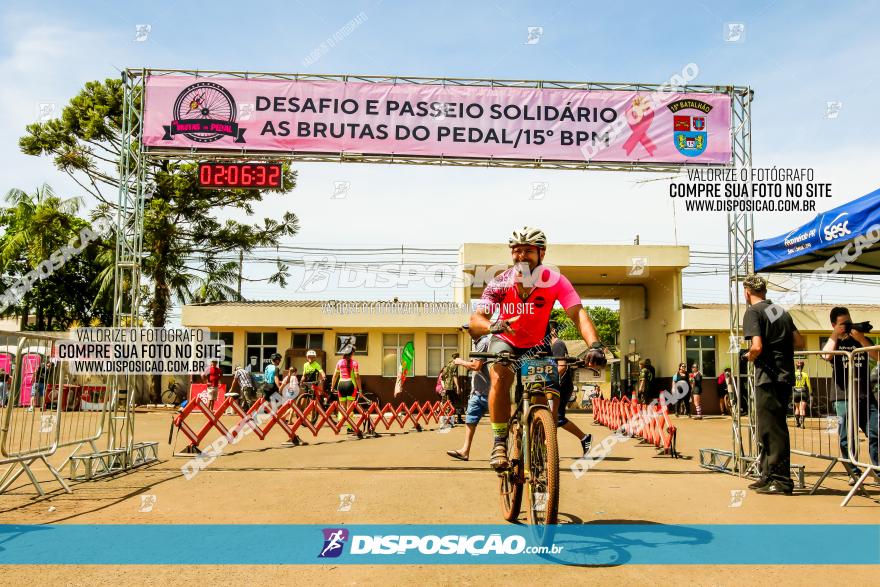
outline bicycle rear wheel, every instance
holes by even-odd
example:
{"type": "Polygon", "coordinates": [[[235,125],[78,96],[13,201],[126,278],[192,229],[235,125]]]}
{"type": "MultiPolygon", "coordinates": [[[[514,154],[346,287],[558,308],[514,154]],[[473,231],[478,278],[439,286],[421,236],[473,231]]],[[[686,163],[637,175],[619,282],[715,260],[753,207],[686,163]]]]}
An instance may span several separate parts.
{"type": "MultiPolygon", "coordinates": [[[[297,408],[303,413],[309,405],[314,399],[314,395],[310,392],[302,392],[295,401],[297,408]]],[[[310,423],[314,425],[317,420],[318,415],[316,410],[313,410],[307,417],[310,423]]]]}
{"type": "Polygon", "coordinates": [[[556,524],[558,517],[559,487],[559,461],[555,421],[552,420],[552,414],[547,408],[533,408],[529,416],[531,421],[529,431],[529,460],[530,476],[528,480],[529,490],[529,515],[530,523],[536,525],[556,524]]]}
{"type": "Polygon", "coordinates": [[[507,450],[510,467],[499,473],[502,513],[505,520],[509,522],[517,521],[521,508],[523,489],[523,462],[521,442],[521,428],[518,418],[512,418],[509,424],[508,431],[507,450]]]}

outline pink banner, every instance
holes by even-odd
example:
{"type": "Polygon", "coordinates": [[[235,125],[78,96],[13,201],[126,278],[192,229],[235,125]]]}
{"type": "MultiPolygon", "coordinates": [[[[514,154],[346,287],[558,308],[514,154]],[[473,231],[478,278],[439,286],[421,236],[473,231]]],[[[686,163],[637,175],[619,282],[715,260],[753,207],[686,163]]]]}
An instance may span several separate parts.
{"type": "Polygon", "coordinates": [[[147,147],[220,149],[334,154],[344,152],[393,155],[461,158],[664,163],[699,163],[728,164],[731,160],[731,99],[725,94],[673,93],[401,84],[325,82],[156,76],[147,78],[143,142],[147,147]]]}

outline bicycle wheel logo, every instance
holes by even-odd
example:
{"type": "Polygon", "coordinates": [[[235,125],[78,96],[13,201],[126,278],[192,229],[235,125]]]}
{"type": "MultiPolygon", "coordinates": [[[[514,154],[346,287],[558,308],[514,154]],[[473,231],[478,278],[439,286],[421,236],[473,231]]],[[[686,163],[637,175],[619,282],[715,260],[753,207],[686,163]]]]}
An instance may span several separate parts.
{"type": "Polygon", "coordinates": [[[179,94],[174,105],[171,124],[163,127],[165,134],[162,140],[173,140],[176,135],[181,135],[193,141],[203,143],[213,142],[225,137],[233,137],[235,143],[246,143],[243,136],[246,129],[240,128],[236,121],[236,104],[230,92],[220,85],[212,82],[203,81],[190,85],[179,94]]]}

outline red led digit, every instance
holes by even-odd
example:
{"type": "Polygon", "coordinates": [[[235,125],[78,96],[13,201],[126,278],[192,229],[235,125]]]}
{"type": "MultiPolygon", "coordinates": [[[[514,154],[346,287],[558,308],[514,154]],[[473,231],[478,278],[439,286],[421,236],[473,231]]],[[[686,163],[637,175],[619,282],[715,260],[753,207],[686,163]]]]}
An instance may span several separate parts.
{"type": "Polygon", "coordinates": [[[276,165],[271,165],[269,169],[268,176],[268,180],[267,185],[270,187],[278,187],[280,184],[279,180],[280,178],[280,166],[276,165]]]}

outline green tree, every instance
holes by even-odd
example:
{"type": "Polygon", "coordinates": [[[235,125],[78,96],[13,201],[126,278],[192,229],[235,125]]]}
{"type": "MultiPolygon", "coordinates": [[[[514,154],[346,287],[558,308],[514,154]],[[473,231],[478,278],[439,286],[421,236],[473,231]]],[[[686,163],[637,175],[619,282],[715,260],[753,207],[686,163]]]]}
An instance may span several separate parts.
{"type": "MultiPolygon", "coordinates": [[[[619,320],[619,312],[602,306],[587,306],[585,309],[595,325],[600,339],[605,346],[615,346],[620,327],[619,320]]],[[[580,333],[562,308],[554,308],[551,313],[551,319],[556,320],[559,325],[559,335],[562,340],[577,340],[581,338],[580,333]]]]}
{"type": "MultiPolygon", "coordinates": [[[[184,302],[192,297],[192,287],[207,279],[217,281],[216,271],[225,266],[216,258],[225,254],[249,253],[256,247],[277,246],[282,238],[295,235],[300,227],[296,215],[288,211],[249,224],[231,219],[221,221],[216,214],[221,209],[234,214],[235,218],[244,219],[253,215],[252,205],[262,199],[262,192],[250,190],[212,190],[198,188],[198,163],[171,160],[152,161],[145,171],[145,179],[154,189],[145,205],[142,270],[150,282],[150,292],[145,300],[146,318],[155,327],[164,327],[174,300],[184,302]],[[213,265],[215,275],[207,275],[213,265]]],[[[88,82],[63,110],[59,118],[29,125],[19,144],[24,153],[37,156],[51,156],[57,168],[66,173],[101,204],[104,213],[114,213],[119,185],[118,164],[123,146],[122,127],[123,87],[119,79],[88,82]]],[[[271,191],[288,192],[296,186],[296,174],[285,164],[283,187],[271,191]]],[[[270,282],[282,283],[285,268],[279,264],[278,273],[270,277],[270,282]]],[[[228,297],[232,292],[228,289],[212,287],[212,295],[219,294],[228,297]]],[[[154,376],[153,394],[156,398],[160,390],[159,378],[154,376]]],[[[100,290],[105,297],[111,290],[105,282],[100,290]]]]}
{"type": "MultiPolygon", "coordinates": [[[[0,240],[0,267],[2,271],[4,288],[11,286],[29,272],[37,270],[41,263],[48,261],[53,253],[59,251],[73,239],[79,241],[81,231],[91,229],[88,223],[75,215],[82,203],[79,198],[62,199],[55,194],[50,186],[44,184],[34,192],[29,194],[19,189],[10,189],[5,199],[11,206],[0,211],[0,226],[5,230],[0,240]]],[[[3,313],[21,317],[21,330],[30,329],[27,319],[33,308],[36,322],[32,327],[37,330],[63,330],[73,321],[106,320],[108,315],[90,304],[92,281],[103,268],[97,256],[98,243],[94,241],[81,253],[68,258],[47,277],[33,282],[32,287],[3,313]]]]}

